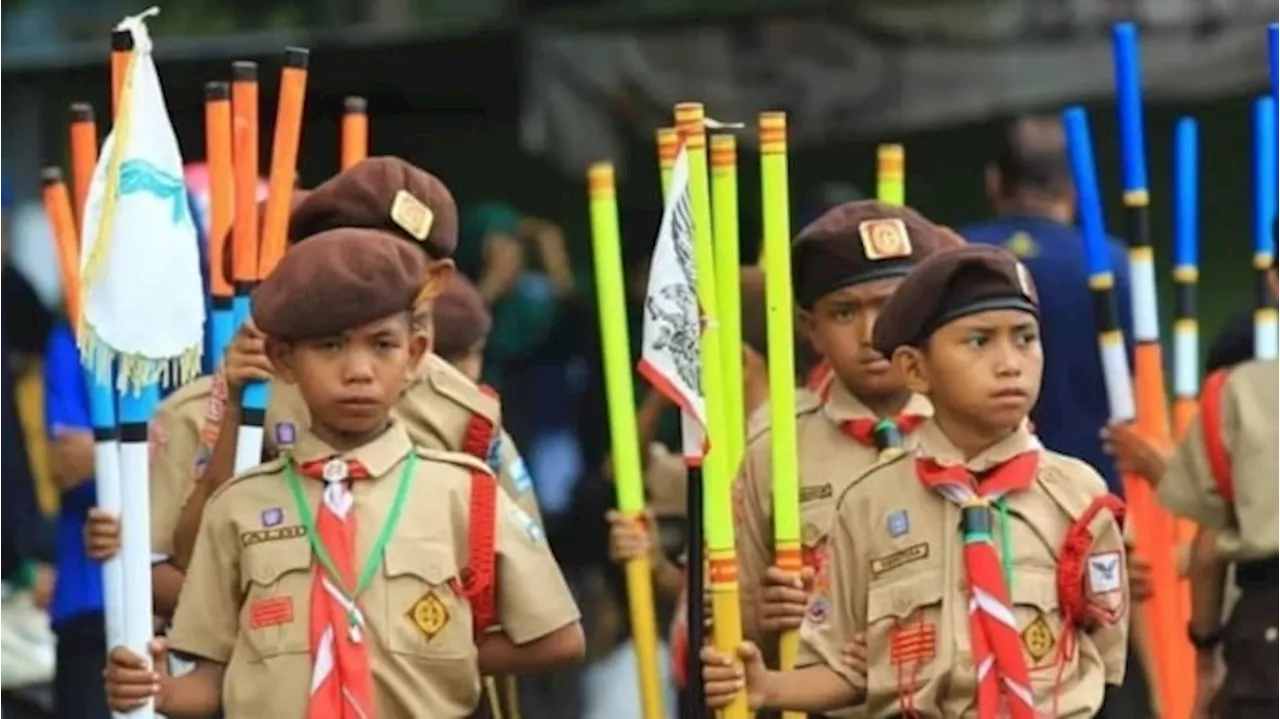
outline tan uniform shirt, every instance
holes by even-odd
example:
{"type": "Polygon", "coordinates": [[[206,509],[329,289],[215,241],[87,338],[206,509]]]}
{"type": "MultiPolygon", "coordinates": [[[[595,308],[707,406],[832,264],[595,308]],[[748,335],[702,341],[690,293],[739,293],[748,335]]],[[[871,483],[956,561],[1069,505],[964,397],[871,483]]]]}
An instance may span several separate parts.
{"type": "MultiPolygon", "coordinates": [[[[974,715],[977,673],[973,661],[959,507],[920,482],[910,453],[877,466],[858,479],[840,498],[831,535],[830,588],[814,599],[802,630],[801,664],[823,663],[866,694],[867,717],[880,719],[904,712],[899,697],[908,696],[921,719],[950,719],[974,715]],[[841,647],[858,633],[865,632],[869,657],[866,677],[854,673],[840,661],[841,647]]],[[[1111,615],[1066,635],[1057,586],[1059,551],[1068,529],[1107,488],[1095,470],[1079,461],[1042,449],[1030,434],[1021,430],[965,463],[978,473],[1032,448],[1041,454],[1037,475],[1028,490],[1007,496],[1008,537],[1000,520],[993,520],[995,547],[1011,546],[1013,556],[1001,558],[1012,565],[1011,599],[1037,706],[1043,713],[1052,711],[1056,692],[1058,717],[1093,717],[1102,702],[1104,685],[1122,682],[1126,657],[1128,592],[1122,532],[1108,512],[1100,512],[1089,525],[1094,540],[1083,563],[1086,577],[1081,588],[1092,608],[1111,615]],[[1074,643],[1073,652],[1063,658],[1063,641],[1074,643]]],[[[916,432],[917,452],[946,464],[963,463],[963,456],[931,421],[916,432]]]]}
{"type": "Polygon", "coordinates": [[[1247,362],[1232,369],[1222,388],[1220,426],[1215,428],[1231,460],[1234,501],[1230,503],[1222,496],[1210,467],[1201,418],[1196,417],[1175,453],[1158,488],[1159,499],[1169,510],[1217,532],[1219,555],[1227,561],[1244,561],[1274,556],[1280,548],[1280,528],[1277,523],[1277,507],[1280,502],[1276,480],[1280,473],[1277,446],[1280,436],[1280,383],[1277,360],[1247,362]]]}
{"type": "MultiPolygon", "coordinates": [[[[799,461],[800,513],[803,551],[808,562],[817,562],[823,553],[837,498],[850,483],[879,460],[877,449],[859,443],[843,432],[842,423],[849,420],[875,418],[874,414],[837,382],[824,403],[811,393],[797,394],[797,445],[799,461]]],[[[748,637],[759,640],[758,598],[766,569],[774,564],[772,461],[771,435],[767,421],[759,427],[758,413],[752,417],[758,431],[749,438],[743,468],[734,485],[735,532],[744,628],[748,637]]],[[[926,398],[917,396],[909,400],[904,413],[928,416],[933,412],[926,398]]],[[[911,437],[903,439],[910,447],[911,437]]]]}
{"type": "Polygon", "coordinates": [[[176,390],[159,405],[151,420],[149,473],[151,533],[153,561],[162,562],[172,555],[174,533],[183,508],[194,484],[194,479],[202,473],[210,457],[224,403],[213,392],[214,376],[203,376],[176,390]]]}
{"type": "MultiPolygon", "coordinates": [[[[479,414],[501,427],[500,401],[482,392],[477,385],[442,358],[429,353],[424,359],[417,380],[411,384],[393,410],[393,416],[402,421],[414,443],[421,447],[460,451],[473,416],[479,414]]],[[[512,439],[503,430],[490,449],[497,448],[489,463],[495,470],[500,485],[520,507],[540,522],[541,518],[531,478],[512,439]]],[[[300,429],[309,426],[309,413],[295,387],[277,383],[272,386],[270,403],[265,420],[268,455],[274,456],[274,427],[281,422],[292,422],[300,429]]]]}
{"type": "MultiPolygon", "coordinates": [[[[160,404],[152,421],[150,474],[153,559],[160,562],[172,554],[172,537],[195,478],[202,474],[217,438],[225,403],[225,388],[214,389],[222,380],[220,375],[200,377],[171,394],[160,404]]],[[[408,388],[392,414],[402,420],[415,444],[423,447],[454,451],[459,450],[474,412],[500,424],[500,406],[498,400],[487,395],[443,359],[428,354],[418,380],[408,388]]],[[[490,465],[498,465],[499,484],[525,512],[542,521],[531,479],[513,441],[503,432],[495,445],[499,454],[490,465]]],[[[282,383],[272,383],[266,416],[264,441],[268,456],[275,455],[275,426],[281,422],[293,422],[299,431],[309,426],[309,414],[296,388],[282,383]]]]}
{"type": "MultiPolygon", "coordinates": [[[[404,428],[398,422],[373,442],[344,455],[363,464],[375,479],[352,482],[356,528],[355,560],[364,563],[388,514],[410,451],[420,456],[399,522],[380,560],[381,568],[359,602],[365,618],[379,714],[382,718],[463,717],[472,712],[481,694],[470,606],[454,589],[468,560],[472,472],[489,472],[482,463],[466,455],[413,447],[404,428]],[[433,612],[415,609],[430,601],[433,612]]],[[[209,500],[170,635],[172,649],[226,665],[222,707],[227,717],[305,717],[312,660],[309,651],[309,602],[316,562],[283,472],[283,458],[234,477],[209,500]]],[[[502,492],[497,492],[496,617],[512,641],[525,644],[578,621],[579,613],[538,525],[502,492]]],[[[303,463],[338,454],[310,434],[303,434],[293,454],[303,463]]],[[[312,512],[320,503],[322,482],[302,478],[312,512]]]]}

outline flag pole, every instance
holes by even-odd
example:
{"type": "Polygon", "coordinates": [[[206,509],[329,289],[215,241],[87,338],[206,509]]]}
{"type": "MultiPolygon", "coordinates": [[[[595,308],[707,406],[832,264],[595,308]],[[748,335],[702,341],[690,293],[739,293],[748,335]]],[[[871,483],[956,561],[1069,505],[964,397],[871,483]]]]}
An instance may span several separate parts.
{"type": "MultiPolygon", "coordinates": [[[[700,103],[681,103],[675,107],[675,119],[688,157],[698,299],[704,319],[701,335],[701,375],[702,393],[705,398],[707,450],[703,457],[704,524],[708,577],[712,600],[714,644],[718,650],[734,657],[742,640],[741,622],[730,483],[724,379],[722,375],[723,356],[710,197],[707,174],[708,165],[704,106],[700,103]]],[[[745,692],[740,692],[721,712],[722,719],[746,719],[748,710],[745,692]]],[[[701,561],[701,546],[691,545],[691,565],[701,561]]],[[[691,629],[700,619],[691,615],[691,629]]]]}
{"type": "Polygon", "coordinates": [[[887,143],[878,145],[877,152],[877,200],[890,205],[901,207],[905,205],[905,151],[903,145],[887,143]]]}
{"type": "MultiPolygon", "coordinates": [[[[613,166],[607,162],[590,166],[588,177],[592,242],[598,287],[597,296],[611,440],[611,450],[617,505],[620,513],[634,521],[640,522],[645,508],[638,435],[636,423],[622,262],[613,166]]],[[[632,636],[636,652],[642,710],[645,719],[657,719],[662,716],[662,694],[658,668],[657,637],[651,561],[646,555],[628,560],[625,569],[632,636]]]]}

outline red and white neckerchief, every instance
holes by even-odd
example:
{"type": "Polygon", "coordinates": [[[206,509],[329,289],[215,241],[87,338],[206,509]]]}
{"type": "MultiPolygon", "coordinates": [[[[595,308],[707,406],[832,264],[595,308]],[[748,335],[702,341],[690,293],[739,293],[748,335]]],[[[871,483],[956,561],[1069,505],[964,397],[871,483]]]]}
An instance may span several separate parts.
{"type": "Polygon", "coordinates": [[[926,417],[914,414],[901,413],[894,417],[888,418],[862,418],[843,421],[840,426],[846,435],[863,445],[883,451],[894,448],[883,444],[896,442],[900,444],[903,438],[915,431],[926,421],[926,417]],[[894,440],[892,430],[896,430],[898,437],[894,440]],[[887,426],[891,431],[885,432],[887,426]]]}
{"type": "MultiPolygon", "coordinates": [[[[376,714],[373,679],[368,649],[363,637],[364,620],[361,611],[340,587],[334,585],[324,568],[316,566],[310,600],[310,644],[312,667],[307,719],[372,719],[376,714]]],[[[325,486],[315,520],[316,541],[323,545],[344,586],[353,587],[357,584],[355,552],[356,524],[352,511],[354,500],[346,481],[368,479],[372,476],[359,462],[336,459],[307,462],[298,467],[302,476],[325,481],[325,486]]]]}
{"type": "Polygon", "coordinates": [[[1025,490],[1035,479],[1040,452],[1030,451],[1018,455],[984,472],[981,482],[963,465],[943,466],[928,458],[916,459],[917,474],[925,485],[961,507],[964,514],[964,561],[970,594],[969,601],[971,648],[977,672],[977,706],[979,719],[995,719],[1004,715],[1014,719],[1033,719],[1036,714],[1028,667],[1022,652],[1020,637],[1001,564],[991,536],[992,517],[991,504],[1008,494],[1025,490]],[[1001,704],[1007,705],[1007,715],[1001,713],[1001,704]]]}

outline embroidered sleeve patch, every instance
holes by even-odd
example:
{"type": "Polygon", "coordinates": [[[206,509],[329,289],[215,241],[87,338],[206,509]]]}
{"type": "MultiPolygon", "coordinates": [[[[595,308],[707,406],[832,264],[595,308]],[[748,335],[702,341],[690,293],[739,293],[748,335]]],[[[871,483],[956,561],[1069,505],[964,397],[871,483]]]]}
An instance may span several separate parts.
{"type": "Polygon", "coordinates": [[[277,596],[256,600],[249,604],[249,622],[251,629],[257,629],[288,624],[294,620],[293,601],[292,596],[277,596]]]}
{"type": "Polygon", "coordinates": [[[895,628],[891,633],[890,644],[890,661],[894,666],[929,661],[934,657],[936,650],[936,625],[930,622],[916,621],[895,628]]]}
{"type": "Polygon", "coordinates": [[[1119,551],[1096,553],[1088,556],[1088,576],[1089,590],[1091,594],[1101,594],[1118,591],[1122,588],[1123,578],[1121,555],[1119,551]]]}
{"type": "Polygon", "coordinates": [[[448,608],[434,591],[429,591],[410,608],[408,615],[410,619],[429,641],[439,634],[450,621],[450,613],[448,608]]]}

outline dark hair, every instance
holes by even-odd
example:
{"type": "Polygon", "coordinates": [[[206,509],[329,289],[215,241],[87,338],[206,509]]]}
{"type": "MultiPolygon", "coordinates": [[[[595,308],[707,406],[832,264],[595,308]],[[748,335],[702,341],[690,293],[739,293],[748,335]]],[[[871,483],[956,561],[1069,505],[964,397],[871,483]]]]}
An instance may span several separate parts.
{"type": "Polygon", "coordinates": [[[1052,196],[1060,195],[1070,190],[1072,182],[1064,134],[1060,120],[1054,116],[1021,116],[1008,121],[1001,131],[993,163],[1001,175],[1001,192],[1007,196],[1024,193],[1052,196]]]}

